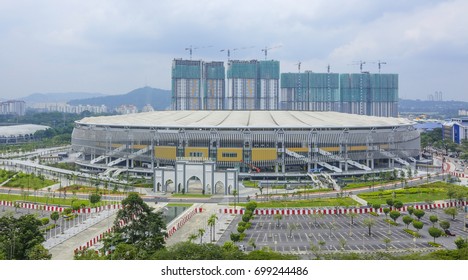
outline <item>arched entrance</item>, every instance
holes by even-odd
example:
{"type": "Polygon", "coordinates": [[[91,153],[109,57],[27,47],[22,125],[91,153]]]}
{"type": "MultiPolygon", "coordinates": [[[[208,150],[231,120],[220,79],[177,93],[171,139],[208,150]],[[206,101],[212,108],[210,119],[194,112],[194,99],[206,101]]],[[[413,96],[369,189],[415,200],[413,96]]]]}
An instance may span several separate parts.
{"type": "MultiPolygon", "coordinates": [[[[200,193],[200,195],[203,191],[203,186],[202,182],[200,178],[196,176],[193,176],[189,178],[186,183],[186,187],[187,193],[200,193]]],[[[181,189],[180,191],[182,191],[181,189]]]]}
{"type": "Polygon", "coordinates": [[[175,188],[174,183],[172,179],[168,179],[164,184],[163,191],[168,192],[174,192],[175,190],[175,188]]]}
{"type": "Polygon", "coordinates": [[[218,181],[215,185],[215,191],[216,195],[218,193],[224,193],[224,184],[220,181],[218,181]]]}

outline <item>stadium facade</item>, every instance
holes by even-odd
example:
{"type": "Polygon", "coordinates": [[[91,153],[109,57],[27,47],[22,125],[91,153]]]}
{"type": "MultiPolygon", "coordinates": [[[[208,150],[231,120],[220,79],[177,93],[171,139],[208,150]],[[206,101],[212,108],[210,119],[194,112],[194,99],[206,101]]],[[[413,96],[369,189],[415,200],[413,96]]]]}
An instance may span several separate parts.
{"type": "Polygon", "coordinates": [[[280,176],[289,173],[299,173],[306,174],[317,168],[331,174],[345,174],[370,172],[375,169],[383,169],[407,165],[418,156],[420,148],[420,137],[412,122],[406,119],[378,117],[347,114],[335,112],[287,111],[226,111],[159,111],[118,116],[90,117],[77,121],[72,136],[73,149],[82,153],[83,159],[79,164],[104,172],[113,168],[141,168],[152,172],[151,167],[174,166],[176,162],[182,160],[190,162],[215,162],[217,169],[236,169],[243,173],[273,174],[280,176]]]}

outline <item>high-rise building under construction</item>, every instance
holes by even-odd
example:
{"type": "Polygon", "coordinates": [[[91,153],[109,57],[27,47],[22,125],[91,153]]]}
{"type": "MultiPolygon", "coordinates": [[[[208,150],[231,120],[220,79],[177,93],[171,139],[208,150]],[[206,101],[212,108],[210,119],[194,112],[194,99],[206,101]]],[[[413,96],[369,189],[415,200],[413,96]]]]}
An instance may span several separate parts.
{"type": "Polygon", "coordinates": [[[226,109],[235,110],[275,110],[279,109],[279,86],[280,68],[279,61],[272,60],[266,61],[252,60],[248,61],[232,60],[228,62],[227,79],[226,109]]]}
{"type": "Polygon", "coordinates": [[[354,114],[389,117],[398,117],[398,74],[371,74],[367,72],[352,74],[340,74],[340,88],[341,112],[354,114]]]}
{"type": "Polygon", "coordinates": [[[224,109],[225,89],[225,70],[223,62],[204,62],[200,60],[190,60],[174,59],[172,66],[172,106],[174,110],[220,110],[224,109]]]}
{"type": "Polygon", "coordinates": [[[281,104],[280,108],[284,110],[333,111],[340,111],[339,74],[333,73],[314,73],[310,71],[307,71],[303,73],[281,73],[281,104]]]}

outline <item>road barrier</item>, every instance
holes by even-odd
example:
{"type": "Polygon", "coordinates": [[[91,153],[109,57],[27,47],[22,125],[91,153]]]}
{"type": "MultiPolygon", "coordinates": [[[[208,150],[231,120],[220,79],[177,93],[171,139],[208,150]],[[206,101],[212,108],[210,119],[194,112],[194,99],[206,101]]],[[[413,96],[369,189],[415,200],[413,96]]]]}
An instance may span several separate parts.
{"type": "MultiPolygon", "coordinates": [[[[360,208],[314,208],[274,209],[263,209],[259,208],[255,209],[254,214],[257,215],[274,215],[278,214],[283,215],[310,215],[320,213],[325,215],[344,214],[352,213],[361,214],[370,213],[368,212],[384,213],[383,208],[376,209],[369,207],[362,207],[360,208]]],[[[425,204],[411,205],[415,209],[429,210],[432,209],[441,209],[451,207],[464,206],[468,205],[468,202],[453,201],[455,202],[446,202],[429,204],[425,204]]],[[[242,215],[245,213],[245,209],[240,209],[224,208],[219,210],[219,213],[224,214],[238,214],[242,215]]],[[[409,206],[405,206],[399,209],[392,207],[388,207],[392,210],[397,210],[405,212],[407,211],[409,206]]]]}

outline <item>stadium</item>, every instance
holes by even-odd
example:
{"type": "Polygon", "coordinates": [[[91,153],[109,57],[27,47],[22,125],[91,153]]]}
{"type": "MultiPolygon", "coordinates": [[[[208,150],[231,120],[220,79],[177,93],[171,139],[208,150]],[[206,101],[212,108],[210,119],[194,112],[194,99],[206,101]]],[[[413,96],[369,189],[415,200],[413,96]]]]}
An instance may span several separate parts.
{"type": "Polygon", "coordinates": [[[157,111],[135,114],[84,118],[76,122],[72,137],[73,149],[81,154],[81,159],[78,163],[86,170],[105,173],[110,176],[117,176],[124,169],[142,172],[149,176],[153,171],[152,167],[174,166],[177,161],[200,162],[215,162],[217,170],[237,169],[240,176],[267,176],[285,177],[292,174],[300,174],[305,175],[316,172],[323,172],[334,176],[360,174],[401,166],[409,165],[418,156],[420,148],[420,134],[413,128],[414,123],[406,119],[369,116],[331,112],[290,111],[157,111]]]}

